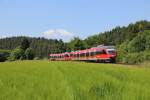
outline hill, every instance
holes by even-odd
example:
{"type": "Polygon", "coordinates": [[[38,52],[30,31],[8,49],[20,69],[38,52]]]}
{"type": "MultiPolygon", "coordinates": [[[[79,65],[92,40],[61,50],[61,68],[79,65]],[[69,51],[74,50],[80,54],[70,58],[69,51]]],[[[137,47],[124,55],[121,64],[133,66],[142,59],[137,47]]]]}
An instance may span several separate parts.
{"type": "Polygon", "coordinates": [[[82,62],[60,62],[36,61],[18,61],[14,62],[8,62],[0,63],[0,99],[3,100],[57,100],[102,100],[140,100],[150,100],[150,86],[149,88],[150,80],[150,72],[149,68],[139,68],[125,65],[107,64],[86,63],[82,62]]]}
{"type": "Polygon", "coordinates": [[[85,40],[85,41],[89,47],[96,46],[100,44],[108,44],[117,45],[115,46],[119,45],[128,40],[129,41],[130,41],[135,38],[138,34],[140,31],[141,33],[144,32],[146,30],[150,30],[150,22],[145,20],[141,21],[139,21],[135,23],[132,23],[127,26],[118,26],[115,28],[109,31],[104,32],[91,36],[90,36],[86,39],[85,40]]]}

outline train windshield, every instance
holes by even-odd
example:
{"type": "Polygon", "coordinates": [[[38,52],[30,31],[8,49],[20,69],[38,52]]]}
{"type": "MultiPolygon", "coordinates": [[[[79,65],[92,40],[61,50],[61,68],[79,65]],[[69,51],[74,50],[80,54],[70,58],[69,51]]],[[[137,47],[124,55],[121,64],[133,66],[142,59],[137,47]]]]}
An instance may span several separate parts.
{"type": "Polygon", "coordinates": [[[109,54],[115,54],[115,50],[113,49],[108,49],[107,52],[109,54]]]}

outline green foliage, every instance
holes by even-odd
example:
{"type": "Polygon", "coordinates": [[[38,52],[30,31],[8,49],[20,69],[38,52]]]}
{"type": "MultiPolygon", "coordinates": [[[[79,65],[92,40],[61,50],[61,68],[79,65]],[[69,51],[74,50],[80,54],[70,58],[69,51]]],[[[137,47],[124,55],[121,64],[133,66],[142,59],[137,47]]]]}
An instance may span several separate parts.
{"type": "Polygon", "coordinates": [[[143,53],[131,53],[127,54],[124,58],[124,62],[123,60],[124,63],[133,64],[137,64],[143,62],[144,58],[143,60],[143,53]]]}
{"type": "Polygon", "coordinates": [[[26,59],[31,60],[33,60],[34,56],[34,54],[32,48],[27,48],[24,54],[26,57],[26,59]]]}
{"type": "Polygon", "coordinates": [[[18,60],[33,60],[34,56],[34,52],[33,52],[32,48],[26,48],[26,50],[24,50],[20,47],[18,47],[12,51],[9,57],[10,62],[11,61],[18,60]]]}
{"type": "Polygon", "coordinates": [[[30,44],[27,38],[23,38],[21,42],[20,48],[24,50],[27,50],[25,49],[29,48],[30,44]]]}
{"type": "Polygon", "coordinates": [[[150,51],[147,51],[143,52],[143,57],[144,61],[150,61],[150,51]]]}
{"type": "Polygon", "coordinates": [[[138,52],[148,50],[150,50],[149,46],[150,48],[150,31],[143,31],[145,32],[140,32],[131,42],[130,40],[129,46],[128,50],[129,48],[129,52],[138,52]]]}
{"type": "MultiPolygon", "coordinates": [[[[30,45],[30,46],[33,50],[36,58],[37,57],[41,58],[48,57],[46,56],[50,53],[56,53],[65,52],[66,50],[66,43],[65,43],[61,40],[56,40],[41,38],[37,38],[25,37],[19,36],[21,37],[15,37],[0,39],[0,49],[12,50],[21,45],[22,41],[25,39],[27,39],[29,41],[30,45]]],[[[24,47],[26,48],[29,46],[24,47]]]]}
{"type": "Polygon", "coordinates": [[[130,63],[134,64],[135,63],[140,63],[148,60],[149,62],[150,58],[149,60],[150,54],[149,56],[150,48],[150,31],[145,31],[138,33],[138,35],[130,41],[126,41],[123,43],[118,47],[118,57],[117,57],[119,62],[130,63]]]}
{"type": "Polygon", "coordinates": [[[0,98],[3,100],[60,100],[150,100],[150,88],[149,86],[150,82],[150,72],[149,68],[136,68],[136,66],[119,65],[113,64],[97,64],[93,63],[71,62],[61,62],[35,61],[17,61],[15,62],[10,62],[0,63],[0,87],[1,85],[0,94],[0,98]]]}
{"type": "Polygon", "coordinates": [[[24,50],[19,47],[18,47],[12,51],[10,55],[9,60],[12,61],[22,59],[26,58],[24,56],[24,50]]]}
{"type": "Polygon", "coordinates": [[[108,31],[101,33],[91,36],[90,36],[86,39],[85,40],[88,46],[89,47],[98,46],[96,45],[102,44],[106,44],[119,45],[128,40],[130,41],[131,40],[137,36],[139,32],[143,32],[145,30],[150,30],[150,22],[143,20],[145,21],[140,21],[133,24],[130,24],[126,27],[123,26],[123,27],[118,26],[110,31],[108,31]]]}
{"type": "Polygon", "coordinates": [[[142,63],[146,61],[150,61],[150,51],[146,51],[142,52],[134,53],[129,53],[121,57],[123,58],[119,61],[121,62],[131,64],[138,64],[142,63]]]}
{"type": "Polygon", "coordinates": [[[10,53],[12,51],[8,50],[0,49],[0,53],[10,53]]]}
{"type": "Polygon", "coordinates": [[[119,62],[123,62],[124,58],[128,53],[128,45],[129,41],[126,41],[120,45],[119,46],[117,49],[117,61],[119,62]]]}
{"type": "Polygon", "coordinates": [[[69,42],[68,46],[71,50],[72,51],[81,50],[85,49],[85,46],[84,41],[77,37],[74,38],[74,39],[69,42]]]}

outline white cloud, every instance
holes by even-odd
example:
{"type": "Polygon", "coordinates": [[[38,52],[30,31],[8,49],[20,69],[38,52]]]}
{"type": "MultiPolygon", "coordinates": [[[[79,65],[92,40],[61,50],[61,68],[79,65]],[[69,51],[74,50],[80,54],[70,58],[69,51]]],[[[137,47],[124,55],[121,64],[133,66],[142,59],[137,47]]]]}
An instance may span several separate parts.
{"type": "Polygon", "coordinates": [[[54,39],[61,39],[66,42],[70,41],[74,36],[73,33],[70,32],[66,30],[62,29],[51,29],[43,33],[43,35],[45,38],[54,39]]]}

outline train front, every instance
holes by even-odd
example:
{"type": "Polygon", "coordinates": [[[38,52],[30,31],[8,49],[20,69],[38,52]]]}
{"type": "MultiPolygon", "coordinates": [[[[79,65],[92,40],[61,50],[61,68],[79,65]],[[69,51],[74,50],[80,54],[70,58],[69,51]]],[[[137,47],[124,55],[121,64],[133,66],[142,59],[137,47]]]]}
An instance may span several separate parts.
{"type": "Polygon", "coordinates": [[[116,59],[117,53],[115,49],[106,49],[106,54],[107,54],[109,59],[107,60],[110,62],[115,63],[116,61],[116,59]]]}

